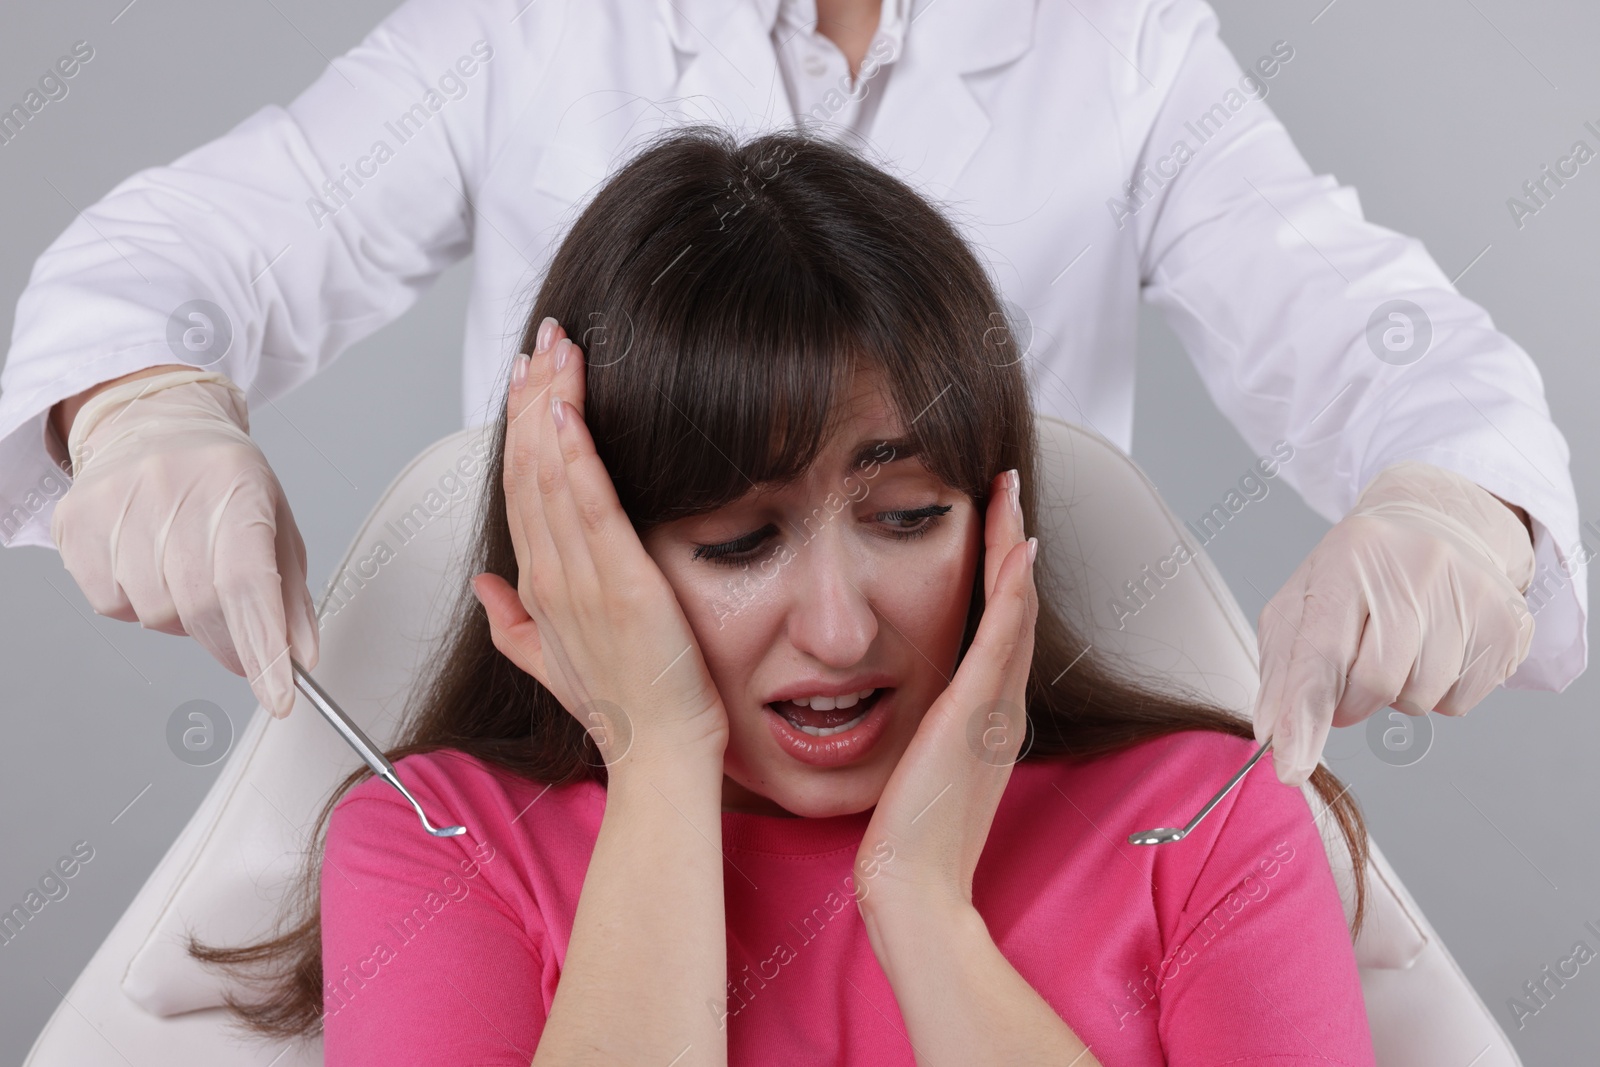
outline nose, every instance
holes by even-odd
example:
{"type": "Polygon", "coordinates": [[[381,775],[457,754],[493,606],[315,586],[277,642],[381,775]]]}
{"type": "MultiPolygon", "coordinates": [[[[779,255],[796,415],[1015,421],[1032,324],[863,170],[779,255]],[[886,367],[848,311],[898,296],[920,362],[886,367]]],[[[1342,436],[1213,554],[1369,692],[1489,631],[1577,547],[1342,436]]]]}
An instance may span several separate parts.
{"type": "Polygon", "coordinates": [[[856,557],[833,531],[823,531],[813,541],[798,547],[790,593],[787,632],[791,645],[825,665],[842,670],[863,661],[878,632],[878,622],[868,590],[872,583],[856,557]]]}

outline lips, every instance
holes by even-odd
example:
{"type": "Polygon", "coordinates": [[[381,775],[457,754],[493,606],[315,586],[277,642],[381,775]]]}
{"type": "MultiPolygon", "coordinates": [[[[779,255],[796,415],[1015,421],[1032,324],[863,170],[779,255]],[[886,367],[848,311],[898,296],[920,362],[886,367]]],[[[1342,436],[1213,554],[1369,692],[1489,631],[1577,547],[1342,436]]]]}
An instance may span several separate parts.
{"type": "Polygon", "coordinates": [[[798,698],[809,698],[815,695],[825,695],[832,697],[874,689],[890,687],[896,684],[896,679],[883,671],[842,680],[830,680],[819,678],[807,678],[799,679],[764,697],[763,703],[774,704],[798,698]]]}
{"type": "MultiPolygon", "coordinates": [[[[881,688],[868,700],[848,709],[837,709],[822,714],[832,717],[842,714],[860,718],[860,722],[853,725],[846,719],[844,730],[823,736],[805,732],[777,709],[786,702],[764,704],[762,718],[766,721],[774,740],[783,752],[802,763],[821,768],[835,768],[857,763],[867,756],[885,734],[893,713],[895,688],[881,688]]],[[[797,712],[809,709],[790,707],[797,712]]]]}
{"type": "MultiPolygon", "coordinates": [[[[885,692],[883,688],[872,689],[869,696],[855,700],[849,706],[826,709],[800,704],[785,700],[767,705],[797,728],[809,728],[813,730],[832,731],[863,718],[885,692]]],[[[820,736],[830,736],[826,733],[820,736]]]]}

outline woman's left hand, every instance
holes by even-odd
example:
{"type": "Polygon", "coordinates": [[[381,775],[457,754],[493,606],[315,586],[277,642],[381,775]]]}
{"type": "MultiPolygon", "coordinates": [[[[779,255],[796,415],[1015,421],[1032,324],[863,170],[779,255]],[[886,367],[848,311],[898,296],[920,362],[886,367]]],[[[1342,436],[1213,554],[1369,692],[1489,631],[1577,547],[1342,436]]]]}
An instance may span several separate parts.
{"type": "Polygon", "coordinates": [[[857,854],[855,895],[878,955],[883,956],[874,919],[889,909],[913,908],[944,913],[950,908],[970,908],[973,875],[1000,800],[1025,738],[1026,687],[1032,662],[1038,601],[1031,565],[1037,539],[1025,539],[1014,475],[1008,471],[995,476],[985,518],[984,609],[975,637],[948,688],[933,702],[883,790],[857,854]]]}

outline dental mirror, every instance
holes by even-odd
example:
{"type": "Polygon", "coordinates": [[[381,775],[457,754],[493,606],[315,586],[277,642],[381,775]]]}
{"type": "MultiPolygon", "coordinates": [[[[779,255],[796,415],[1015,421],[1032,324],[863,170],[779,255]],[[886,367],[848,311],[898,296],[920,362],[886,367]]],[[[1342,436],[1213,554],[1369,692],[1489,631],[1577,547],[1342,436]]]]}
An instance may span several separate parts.
{"type": "Polygon", "coordinates": [[[1271,745],[1271,737],[1258,748],[1252,758],[1233,777],[1183,828],[1162,827],[1130,834],[1128,838],[1129,843],[1140,845],[1156,845],[1180,840],[1195,828],[1200,821],[1241,779],[1260,758],[1271,745]]]}

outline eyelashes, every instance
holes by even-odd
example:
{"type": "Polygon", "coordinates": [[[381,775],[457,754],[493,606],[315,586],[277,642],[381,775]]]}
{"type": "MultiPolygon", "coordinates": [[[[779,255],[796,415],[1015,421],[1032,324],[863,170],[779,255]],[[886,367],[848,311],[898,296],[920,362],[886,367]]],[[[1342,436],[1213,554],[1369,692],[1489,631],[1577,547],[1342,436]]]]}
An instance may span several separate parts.
{"type": "MultiPolygon", "coordinates": [[[[777,533],[777,527],[770,523],[765,526],[733,540],[713,545],[697,545],[690,557],[695,560],[703,560],[724,566],[734,566],[751,562],[762,555],[761,547],[769,538],[777,533]]],[[[912,509],[895,510],[878,513],[878,518],[888,522],[919,522],[914,528],[887,529],[887,535],[897,540],[908,541],[927,535],[941,520],[942,516],[952,510],[953,505],[934,504],[912,509]]]]}

